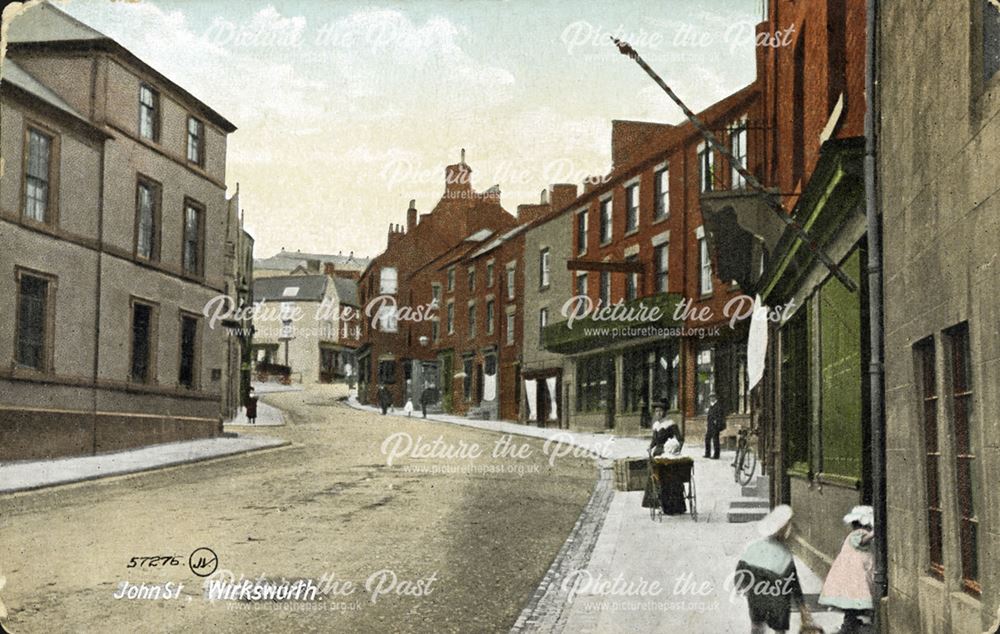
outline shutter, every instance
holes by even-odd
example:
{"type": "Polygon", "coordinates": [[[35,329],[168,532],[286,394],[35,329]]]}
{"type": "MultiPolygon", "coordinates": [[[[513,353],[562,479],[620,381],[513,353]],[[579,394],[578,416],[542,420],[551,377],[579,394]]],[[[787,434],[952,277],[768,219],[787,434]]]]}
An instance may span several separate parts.
{"type": "MultiPolygon", "coordinates": [[[[861,479],[863,442],[862,421],[862,382],[863,378],[862,357],[860,293],[850,291],[835,279],[831,278],[820,289],[820,327],[822,470],[826,473],[861,479]]],[[[843,264],[844,271],[853,279],[860,280],[860,250],[856,250],[843,264]]]]}

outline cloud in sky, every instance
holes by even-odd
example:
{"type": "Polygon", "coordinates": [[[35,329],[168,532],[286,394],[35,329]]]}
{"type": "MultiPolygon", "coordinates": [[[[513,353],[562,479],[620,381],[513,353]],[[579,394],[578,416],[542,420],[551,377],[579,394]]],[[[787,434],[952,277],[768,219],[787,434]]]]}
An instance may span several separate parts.
{"type": "MultiPolygon", "coordinates": [[[[732,51],[728,45],[706,49],[676,45],[677,33],[686,29],[712,33],[721,43],[728,25],[750,17],[714,0],[704,0],[704,9],[685,4],[658,9],[657,3],[558,3],[538,5],[515,0],[500,5],[431,1],[384,7],[348,2],[213,2],[72,0],[60,7],[115,39],[234,122],[240,129],[229,138],[227,179],[231,188],[240,182],[241,202],[261,256],[283,247],[305,251],[377,253],[384,249],[387,224],[404,222],[406,203],[415,197],[420,210],[429,210],[443,191],[443,166],[457,161],[459,148],[467,148],[476,189],[500,184],[506,209],[537,200],[538,192],[553,181],[578,181],[586,175],[604,173],[610,165],[610,120],[625,118],[677,122],[679,113],[637,68],[631,68],[611,47],[588,44],[571,49],[566,43],[566,27],[582,21],[603,34],[620,27],[629,33],[659,34],[658,44],[649,50],[651,64],[668,69],[671,84],[699,109],[752,81],[753,45],[732,51]]],[[[756,0],[737,0],[750,11],[756,0]]]]}

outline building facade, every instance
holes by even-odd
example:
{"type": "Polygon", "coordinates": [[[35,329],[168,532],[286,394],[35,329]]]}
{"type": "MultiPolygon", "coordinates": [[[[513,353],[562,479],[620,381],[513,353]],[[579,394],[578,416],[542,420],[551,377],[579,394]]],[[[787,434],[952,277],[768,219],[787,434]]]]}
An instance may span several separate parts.
{"type": "Polygon", "coordinates": [[[326,383],[347,379],[348,370],[356,363],[355,352],[361,322],[357,315],[357,286],[354,280],[326,275],[299,274],[295,275],[265,277],[255,280],[253,287],[254,301],[258,309],[254,328],[253,359],[258,378],[268,380],[271,374],[285,376],[270,366],[282,366],[288,369],[289,380],[298,383],[326,383]]]}
{"type": "Polygon", "coordinates": [[[1000,602],[1000,496],[992,485],[1000,473],[1000,332],[1000,166],[1000,7],[986,0],[965,0],[945,6],[930,6],[917,11],[897,3],[883,3],[879,39],[880,58],[879,199],[883,221],[885,391],[889,590],[888,613],[892,632],[993,632],[1000,602]],[[906,34],[919,27],[927,44],[915,48],[906,34]]]}
{"type": "Polygon", "coordinates": [[[9,356],[0,372],[0,460],[34,459],[112,451],[153,443],[220,434],[227,361],[226,331],[206,328],[202,310],[211,299],[228,291],[224,251],[208,247],[225,243],[228,208],[225,193],[226,140],[234,125],[106,36],[42,2],[10,22],[2,85],[1,145],[6,165],[0,189],[0,223],[5,247],[0,255],[7,314],[17,316],[0,326],[0,341],[9,356]]]}
{"type": "Polygon", "coordinates": [[[757,82],[760,87],[760,169],[753,173],[765,188],[764,192],[745,186],[702,196],[703,214],[719,267],[749,295],[759,295],[771,314],[764,378],[752,403],[759,430],[759,453],[767,479],[770,504],[791,504],[797,517],[793,547],[816,570],[826,572],[844,540],[841,519],[853,505],[870,502],[872,494],[868,379],[869,339],[868,269],[863,174],[864,136],[865,3],[861,0],[804,4],[780,0],[769,3],[766,18],[756,27],[759,37],[783,32],[783,46],[757,48],[757,82]],[[775,212],[776,205],[809,233],[809,241],[787,226],[775,212]],[[823,251],[844,273],[851,286],[845,286],[818,257],[823,251]]]}
{"type": "Polygon", "coordinates": [[[516,227],[516,218],[501,207],[499,190],[494,188],[478,193],[471,185],[472,169],[465,163],[463,150],[461,162],[445,167],[445,191],[430,213],[419,214],[414,200],[409,205],[406,225],[390,225],[386,250],[371,261],[361,276],[359,287],[360,303],[365,311],[358,360],[359,399],[363,402],[375,402],[379,386],[385,386],[397,407],[409,400],[418,405],[415,395],[422,393],[425,386],[433,385],[435,394],[442,400],[450,396],[445,387],[452,385],[456,372],[452,356],[439,361],[429,346],[434,311],[428,308],[433,299],[427,277],[436,275],[427,266],[448,255],[470,249],[487,238],[516,227]],[[425,376],[438,376],[436,381],[426,380],[425,376]],[[419,375],[414,381],[415,368],[419,375]]]}
{"type": "MultiPolygon", "coordinates": [[[[612,141],[613,170],[607,175],[585,185],[584,191],[559,213],[569,217],[570,230],[555,251],[543,236],[565,221],[553,218],[529,231],[532,250],[526,253],[528,304],[540,311],[530,318],[548,323],[540,330],[543,349],[566,357],[560,369],[552,358],[537,357],[535,399],[545,383],[545,398],[538,403],[538,412],[561,400],[563,414],[556,417],[575,429],[611,429],[631,435],[650,425],[653,403],[664,402],[690,438],[703,435],[709,395],[717,394],[734,424],[748,413],[744,344],[747,325],[738,319],[731,327],[731,313],[745,300],[736,284],[718,277],[699,208],[703,193],[734,187],[729,164],[707,146],[691,123],[675,126],[633,122],[614,122],[612,141]],[[587,318],[570,325],[569,314],[579,314],[582,307],[634,310],[632,318],[587,318]],[[545,276],[564,287],[561,295],[545,286],[545,276]],[[643,316],[640,311],[656,307],[660,317],[643,316]]],[[[752,84],[706,109],[698,116],[727,144],[734,144],[745,168],[758,169],[751,152],[758,97],[757,87],[752,84]]]]}

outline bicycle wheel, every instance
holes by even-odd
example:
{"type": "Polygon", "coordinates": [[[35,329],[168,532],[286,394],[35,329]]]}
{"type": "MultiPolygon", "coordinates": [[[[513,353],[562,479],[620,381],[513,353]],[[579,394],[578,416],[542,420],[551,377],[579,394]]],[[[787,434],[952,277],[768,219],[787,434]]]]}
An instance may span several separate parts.
{"type": "Polygon", "coordinates": [[[740,482],[740,474],[742,469],[746,447],[746,443],[741,437],[737,442],[736,454],[734,458],[733,466],[734,470],[734,481],[738,483],[740,482]]]}
{"type": "Polygon", "coordinates": [[[739,470],[737,472],[737,477],[740,484],[746,486],[750,484],[755,472],[757,464],[757,459],[754,449],[748,444],[744,450],[739,470]]]}

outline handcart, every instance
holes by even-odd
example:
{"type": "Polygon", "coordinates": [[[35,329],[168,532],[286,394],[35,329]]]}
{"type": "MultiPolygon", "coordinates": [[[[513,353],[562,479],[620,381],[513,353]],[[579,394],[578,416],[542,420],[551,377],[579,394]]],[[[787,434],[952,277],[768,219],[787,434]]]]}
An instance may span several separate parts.
{"type": "Polygon", "coordinates": [[[696,488],[694,474],[694,461],[691,457],[670,458],[662,455],[654,456],[650,453],[648,463],[649,478],[642,505],[649,508],[652,521],[662,520],[663,510],[662,500],[663,486],[680,486],[676,491],[678,499],[682,498],[686,503],[686,510],[676,513],[689,512],[693,520],[697,522],[697,505],[696,488]]]}

